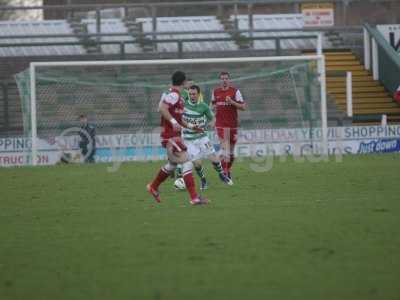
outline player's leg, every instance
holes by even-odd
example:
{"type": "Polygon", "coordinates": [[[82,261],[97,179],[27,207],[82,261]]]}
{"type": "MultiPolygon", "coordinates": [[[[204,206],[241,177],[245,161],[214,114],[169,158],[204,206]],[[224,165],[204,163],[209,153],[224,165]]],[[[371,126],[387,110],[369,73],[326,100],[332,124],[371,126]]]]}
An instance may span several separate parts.
{"type": "Polygon", "coordinates": [[[208,184],[206,178],[204,169],[202,165],[202,161],[200,159],[198,160],[194,160],[193,162],[196,173],[199,176],[201,183],[200,189],[203,190],[207,189],[208,188],[208,184]]]}
{"type": "Polygon", "coordinates": [[[229,163],[231,151],[230,148],[231,145],[230,140],[230,128],[217,128],[217,133],[219,140],[221,149],[220,152],[220,158],[223,170],[224,170],[225,174],[227,174],[229,170],[229,163]]]}
{"type": "Polygon", "coordinates": [[[168,161],[165,165],[161,167],[155,178],[154,178],[152,182],[147,185],[147,189],[149,193],[153,195],[153,196],[157,202],[161,202],[161,199],[158,190],[159,186],[166,180],[175,169],[177,164],[172,162],[168,161]]]}
{"type": "Polygon", "coordinates": [[[232,178],[231,173],[231,169],[233,165],[235,158],[234,152],[235,150],[235,146],[237,142],[238,132],[237,128],[232,128],[230,132],[230,136],[229,143],[230,141],[229,152],[229,157],[228,168],[228,172],[227,174],[229,178],[232,178]]]}
{"type": "Polygon", "coordinates": [[[208,186],[201,160],[204,156],[203,145],[204,141],[202,140],[205,138],[200,138],[202,139],[197,139],[189,141],[186,141],[186,145],[188,146],[188,151],[189,159],[193,162],[194,168],[201,181],[201,184],[200,189],[202,190],[207,189],[208,186]]]}
{"type": "Polygon", "coordinates": [[[185,140],[185,145],[187,146],[188,160],[192,161],[193,162],[193,166],[196,172],[200,178],[201,180],[201,184],[200,189],[205,189],[207,185],[206,179],[205,178],[204,171],[201,164],[201,158],[202,152],[201,154],[201,149],[199,146],[199,141],[197,140],[185,140]]]}
{"type": "Polygon", "coordinates": [[[200,139],[199,139],[198,143],[201,153],[200,157],[209,159],[212,163],[214,168],[217,172],[218,174],[220,179],[225,183],[230,185],[234,184],[225,176],[223,169],[221,162],[221,161],[214,148],[210,140],[207,136],[204,137],[200,139]]]}
{"type": "Polygon", "coordinates": [[[86,143],[82,143],[81,146],[81,153],[85,163],[87,163],[87,161],[88,147],[86,143]]]}
{"type": "Polygon", "coordinates": [[[158,190],[159,186],[173,173],[176,168],[177,164],[185,162],[187,159],[186,148],[185,146],[181,147],[171,140],[163,144],[167,151],[168,162],[163,166],[160,169],[153,181],[147,185],[147,189],[150,194],[154,197],[157,202],[161,202],[160,196],[158,190]]]}
{"type": "Polygon", "coordinates": [[[233,165],[233,163],[235,159],[234,151],[235,147],[235,144],[231,144],[230,146],[230,150],[229,159],[227,166],[227,173],[226,173],[229,178],[232,178],[231,174],[231,170],[233,165]]]}
{"type": "Polygon", "coordinates": [[[207,204],[208,200],[205,198],[199,197],[196,191],[195,183],[194,178],[192,173],[193,165],[192,161],[188,161],[182,164],[183,177],[186,187],[191,199],[190,202],[194,205],[203,204],[207,204]]]}
{"type": "Polygon", "coordinates": [[[191,200],[191,204],[195,205],[200,204],[205,204],[208,202],[207,199],[203,199],[197,195],[196,188],[194,178],[192,172],[193,168],[193,164],[191,160],[190,161],[191,156],[189,152],[191,147],[188,148],[179,137],[170,141],[171,146],[166,149],[170,149],[169,158],[177,163],[182,164],[182,173],[186,188],[189,194],[191,200]]]}
{"type": "MultiPolygon", "coordinates": [[[[194,145],[193,142],[184,140],[184,142],[187,149],[187,153],[189,161],[194,159],[192,158],[198,155],[197,150],[194,145]]],[[[182,164],[178,164],[177,168],[176,169],[176,179],[182,178],[183,177],[182,170],[182,164]]]]}
{"type": "Polygon", "coordinates": [[[182,165],[180,164],[178,164],[176,170],[175,175],[177,176],[174,178],[179,179],[177,178],[182,178],[182,165]]]}
{"type": "Polygon", "coordinates": [[[217,172],[220,179],[222,181],[226,184],[231,185],[233,185],[233,181],[226,175],[223,169],[221,161],[219,157],[216,153],[214,153],[210,155],[209,154],[208,158],[211,162],[215,171],[217,172]]]}
{"type": "Polygon", "coordinates": [[[88,161],[89,163],[93,163],[95,162],[94,157],[94,156],[96,152],[96,149],[93,145],[92,148],[90,150],[90,154],[88,156],[88,161]]]}

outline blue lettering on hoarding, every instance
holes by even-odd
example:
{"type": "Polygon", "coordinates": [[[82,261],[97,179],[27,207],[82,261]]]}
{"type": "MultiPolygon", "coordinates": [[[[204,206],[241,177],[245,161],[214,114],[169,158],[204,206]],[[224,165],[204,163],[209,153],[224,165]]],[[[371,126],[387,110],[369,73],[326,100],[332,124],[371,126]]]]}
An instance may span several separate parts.
{"type": "Polygon", "coordinates": [[[393,126],[360,126],[344,127],[344,139],[355,139],[378,138],[398,138],[400,135],[400,126],[396,126],[392,125],[393,126]]]}
{"type": "Polygon", "coordinates": [[[1,138],[0,141],[0,151],[11,151],[11,152],[15,151],[19,151],[28,150],[31,148],[31,144],[30,139],[24,138],[1,138]]]}
{"type": "Polygon", "coordinates": [[[384,139],[380,140],[375,140],[367,143],[361,142],[358,151],[356,152],[360,154],[377,153],[385,153],[396,152],[400,152],[400,139],[384,139]]]}
{"type": "Polygon", "coordinates": [[[165,156],[166,154],[165,148],[160,146],[156,147],[146,146],[148,147],[138,147],[116,148],[115,149],[109,148],[101,148],[96,150],[96,156],[99,161],[112,161],[113,159],[118,160],[128,160],[141,159],[150,158],[153,156],[161,157],[159,156],[165,156]]]}

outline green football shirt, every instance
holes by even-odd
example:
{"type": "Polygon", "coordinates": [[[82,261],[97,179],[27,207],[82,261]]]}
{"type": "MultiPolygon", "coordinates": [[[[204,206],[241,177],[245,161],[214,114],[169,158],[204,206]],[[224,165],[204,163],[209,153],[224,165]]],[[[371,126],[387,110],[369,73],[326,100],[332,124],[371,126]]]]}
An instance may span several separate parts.
{"type": "MultiPolygon", "coordinates": [[[[197,127],[204,129],[206,129],[207,123],[213,119],[213,114],[211,110],[207,104],[203,102],[197,103],[193,103],[191,100],[185,99],[184,108],[184,112],[182,117],[184,121],[197,127]]],[[[207,131],[201,133],[191,129],[185,128],[183,130],[183,138],[187,140],[193,140],[201,138],[207,136],[207,131]]]]}

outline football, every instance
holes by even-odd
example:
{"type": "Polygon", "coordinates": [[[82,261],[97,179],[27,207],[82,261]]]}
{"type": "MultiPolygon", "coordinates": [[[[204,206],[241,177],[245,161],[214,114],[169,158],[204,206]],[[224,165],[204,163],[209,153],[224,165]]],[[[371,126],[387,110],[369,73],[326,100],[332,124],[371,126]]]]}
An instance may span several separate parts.
{"type": "Polygon", "coordinates": [[[184,190],[186,187],[185,183],[183,179],[184,178],[180,178],[176,179],[174,183],[174,187],[179,190],[184,190]]]}

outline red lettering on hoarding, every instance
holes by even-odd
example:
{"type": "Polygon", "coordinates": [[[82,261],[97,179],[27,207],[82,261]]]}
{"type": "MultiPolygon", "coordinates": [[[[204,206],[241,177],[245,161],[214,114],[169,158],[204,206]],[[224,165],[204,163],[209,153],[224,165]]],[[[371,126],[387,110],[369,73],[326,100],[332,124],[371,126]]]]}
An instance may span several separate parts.
{"type": "MultiPolygon", "coordinates": [[[[28,165],[30,160],[28,156],[21,154],[23,155],[17,155],[9,154],[11,155],[0,156],[0,166],[11,166],[28,165]]],[[[36,160],[38,164],[44,165],[46,164],[50,164],[50,159],[49,155],[45,154],[41,155],[38,155],[36,160]]]]}
{"type": "Polygon", "coordinates": [[[41,155],[42,156],[38,156],[37,160],[39,165],[40,164],[45,164],[47,163],[48,165],[49,161],[49,156],[47,155],[41,155]]]}
{"type": "Polygon", "coordinates": [[[0,165],[8,166],[19,165],[23,165],[24,163],[24,155],[13,155],[9,156],[0,156],[0,165]]]}

